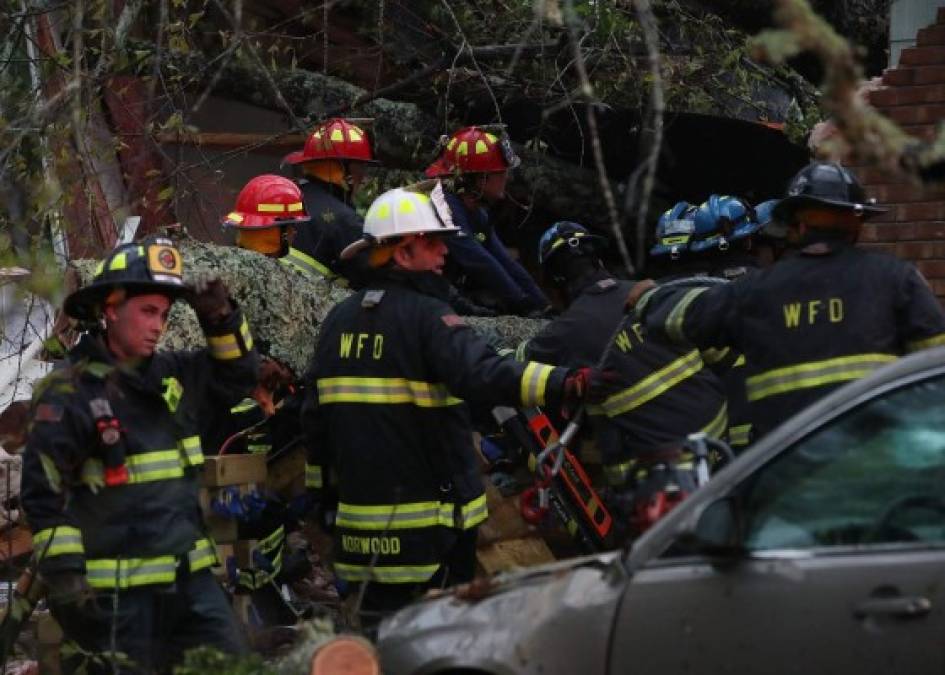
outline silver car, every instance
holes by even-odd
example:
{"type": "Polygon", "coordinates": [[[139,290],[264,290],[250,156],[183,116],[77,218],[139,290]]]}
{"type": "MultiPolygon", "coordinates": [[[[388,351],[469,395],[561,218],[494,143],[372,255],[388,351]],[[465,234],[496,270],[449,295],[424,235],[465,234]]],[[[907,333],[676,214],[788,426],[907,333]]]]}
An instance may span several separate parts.
{"type": "Polygon", "coordinates": [[[915,354],[842,388],[783,424],[635,542],[629,550],[571,560],[499,576],[474,592],[420,601],[383,622],[377,642],[385,675],[493,674],[592,675],[616,674],[699,675],[707,673],[941,675],[945,672],[945,352],[944,348],[915,354]]]}

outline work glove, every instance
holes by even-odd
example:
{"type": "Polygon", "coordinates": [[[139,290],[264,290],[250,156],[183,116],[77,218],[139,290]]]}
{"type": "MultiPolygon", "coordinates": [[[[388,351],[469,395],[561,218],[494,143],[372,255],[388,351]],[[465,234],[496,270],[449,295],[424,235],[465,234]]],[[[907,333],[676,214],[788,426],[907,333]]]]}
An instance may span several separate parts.
{"type": "Polygon", "coordinates": [[[61,605],[73,605],[82,608],[95,597],[95,592],[89,584],[85,574],[77,572],[60,572],[42,576],[47,588],[47,597],[53,603],[61,605]]]}
{"type": "Polygon", "coordinates": [[[624,309],[627,314],[632,313],[636,308],[642,296],[652,289],[657,288],[657,283],[652,279],[648,278],[637,282],[630,290],[625,301],[624,309]]]}
{"type": "Polygon", "coordinates": [[[259,405],[267,417],[274,415],[276,410],[274,400],[275,392],[282,388],[292,385],[294,377],[290,369],[272,358],[264,358],[261,364],[256,386],[252,393],[252,397],[259,405]]]}
{"type": "Polygon", "coordinates": [[[615,371],[584,367],[570,372],[564,380],[563,393],[563,398],[566,405],[575,405],[583,403],[598,404],[619,389],[618,376],[615,371]]]}
{"type": "Polygon", "coordinates": [[[219,324],[229,316],[233,309],[225,283],[217,277],[199,277],[190,288],[186,298],[196,314],[202,326],[211,326],[219,324]]]}

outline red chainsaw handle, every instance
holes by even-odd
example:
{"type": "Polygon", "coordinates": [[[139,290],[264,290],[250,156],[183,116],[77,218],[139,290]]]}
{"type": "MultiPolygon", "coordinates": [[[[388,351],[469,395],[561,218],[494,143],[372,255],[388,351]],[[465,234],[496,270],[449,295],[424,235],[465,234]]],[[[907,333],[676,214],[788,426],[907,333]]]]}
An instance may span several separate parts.
{"type": "Polygon", "coordinates": [[[549,511],[548,506],[542,507],[540,504],[540,486],[535,485],[524,490],[520,496],[520,509],[521,515],[524,521],[532,525],[539,525],[546,517],[549,511]]]}

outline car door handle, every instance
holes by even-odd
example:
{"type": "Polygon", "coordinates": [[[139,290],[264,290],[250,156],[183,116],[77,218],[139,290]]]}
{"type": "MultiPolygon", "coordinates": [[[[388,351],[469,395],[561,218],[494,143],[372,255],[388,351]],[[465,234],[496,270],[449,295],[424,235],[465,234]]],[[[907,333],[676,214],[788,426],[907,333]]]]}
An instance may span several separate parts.
{"type": "Polygon", "coordinates": [[[908,597],[878,598],[871,598],[860,603],[854,608],[854,616],[860,619],[872,616],[886,616],[900,618],[913,618],[927,615],[931,610],[932,603],[928,598],[920,596],[912,596],[908,597]]]}

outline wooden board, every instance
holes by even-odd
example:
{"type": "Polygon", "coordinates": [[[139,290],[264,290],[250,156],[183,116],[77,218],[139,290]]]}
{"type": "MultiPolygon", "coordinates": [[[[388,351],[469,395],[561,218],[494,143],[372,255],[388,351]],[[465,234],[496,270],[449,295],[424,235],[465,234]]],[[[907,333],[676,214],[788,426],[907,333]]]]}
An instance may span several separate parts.
{"type": "Polygon", "coordinates": [[[32,540],[30,532],[25,526],[16,526],[0,533],[0,561],[6,561],[32,552],[32,540]]]}
{"type": "Polygon", "coordinates": [[[477,562],[483,573],[489,575],[499,572],[553,562],[555,558],[550,550],[543,540],[537,537],[529,537],[497,541],[478,548],[477,555],[477,562]]]}
{"type": "Polygon", "coordinates": [[[204,468],[202,483],[205,487],[214,487],[266,482],[267,472],[265,454],[241,454],[237,455],[209,456],[205,457],[204,468]]]}
{"type": "Polygon", "coordinates": [[[275,493],[285,500],[289,500],[302,494],[305,488],[305,447],[297,445],[268,464],[266,486],[268,490],[275,493]]]}
{"type": "Polygon", "coordinates": [[[479,540],[480,546],[501,540],[519,538],[530,534],[535,530],[521,518],[518,496],[503,497],[495,486],[486,477],[485,488],[489,517],[479,528],[479,540]]]}

